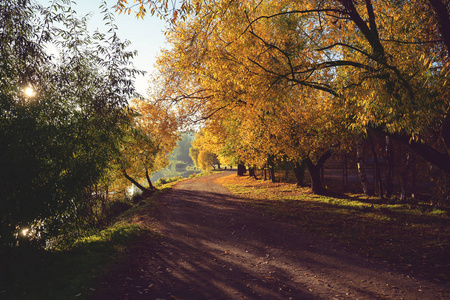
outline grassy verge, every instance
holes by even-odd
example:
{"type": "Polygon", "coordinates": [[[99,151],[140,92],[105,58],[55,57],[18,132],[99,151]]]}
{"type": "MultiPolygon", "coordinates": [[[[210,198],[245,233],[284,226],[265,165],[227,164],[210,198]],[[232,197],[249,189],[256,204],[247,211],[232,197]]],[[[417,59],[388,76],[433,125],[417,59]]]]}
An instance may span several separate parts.
{"type": "Polygon", "coordinates": [[[446,211],[431,207],[418,205],[381,203],[378,199],[356,194],[348,194],[336,196],[320,196],[311,194],[309,188],[299,188],[292,184],[284,183],[275,183],[231,175],[217,180],[235,194],[248,200],[250,205],[274,216],[286,220],[294,222],[309,230],[333,239],[349,248],[355,250],[364,256],[377,258],[385,261],[397,268],[411,273],[417,276],[430,278],[435,281],[448,283],[450,279],[450,217],[446,211]]]}
{"type": "Polygon", "coordinates": [[[133,207],[118,217],[112,225],[92,235],[77,239],[70,244],[58,249],[46,250],[39,250],[32,248],[20,248],[11,253],[6,257],[0,258],[0,268],[3,273],[0,277],[0,299],[86,299],[94,290],[97,280],[111,263],[123,256],[124,250],[134,241],[144,238],[155,238],[155,234],[146,225],[145,218],[150,218],[154,208],[154,201],[146,200],[133,207]]]}
{"type": "Polygon", "coordinates": [[[46,250],[31,248],[24,248],[16,249],[5,257],[0,257],[0,299],[83,299],[87,299],[88,295],[94,291],[97,280],[111,263],[115,261],[120,261],[126,248],[144,238],[153,239],[158,236],[148,227],[154,214],[155,209],[158,204],[155,200],[159,194],[171,189],[179,180],[187,180],[180,177],[166,179],[157,184],[158,189],[150,199],[141,200],[129,209],[132,201],[121,200],[129,207],[123,206],[120,200],[113,203],[112,214],[116,215],[126,209],[128,209],[113,220],[110,226],[91,235],[80,238],[56,249],[46,250]]]}
{"type": "Polygon", "coordinates": [[[189,178],[184,178],[180,176],[173,177],[169,178],[163,178],[157,179],[159,180],[155,182],[155,186],[158,188],[158,192],[159,192],[172,188],[177,182],[200,177],[201,177],[213,174],[219,173],[223,171],[223,169],[219,169],[221,170],[213,170],[203,171],[200,173],[196,173],[189,176],[189,178]]]}

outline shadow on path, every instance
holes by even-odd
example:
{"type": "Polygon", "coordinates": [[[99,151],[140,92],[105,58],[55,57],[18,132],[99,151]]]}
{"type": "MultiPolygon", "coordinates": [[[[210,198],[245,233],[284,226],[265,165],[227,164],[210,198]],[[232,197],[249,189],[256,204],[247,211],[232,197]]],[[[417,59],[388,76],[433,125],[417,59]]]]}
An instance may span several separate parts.
{"type": "Polygon", "coordinates": [[[329,241],[323,240],[292,225],[278,221],[246,207],[243,201],[233,196],[224,188],[213,182],[215,178],[231,174],[226,172],[179,183],[175,188],[160,199],[164,204],[154,225],[164,237],[155,241],[141,241],[129,249],[126,264],[120,264],[120,269],[114,269],[105,277],[92,298],[97,299],[346,299],[436,299],[445,298],[439,288],[430,283],[422,282],[389,271],[381,264],[373,263],[340,249],[329,241]]]}

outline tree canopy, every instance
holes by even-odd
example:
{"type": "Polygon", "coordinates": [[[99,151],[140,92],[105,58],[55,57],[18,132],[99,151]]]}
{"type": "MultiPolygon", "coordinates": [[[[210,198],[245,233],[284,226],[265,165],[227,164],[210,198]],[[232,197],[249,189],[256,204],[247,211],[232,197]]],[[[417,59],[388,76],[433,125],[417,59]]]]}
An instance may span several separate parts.
{"type": "Polygon", "coordinates": [[[2,196],[0,203],[0,228],[1,248],[14,246],[24,227],[39,241],[45,242],[47,237],[55,237],[89,220],[92,214],[92,191],[96,184],[101,181],[111,166],[110,162],[118,156],[123,133],[123,126],[128,122],[126,110],[128,99],[134,95],[133,77],[141,72],[133,68],[130,59],[137,53],[126,50],[129,43],[121,41],[117,36],[113,16],[104,1],[101,7],[105,19],[111,27],[107,34],[97,32],[89,33],[86,28],[86,17],[78,18],[70,3],[55,1],[48,7],[43,7],[32,1],[3,1],[0,6],[0,192],[2,196]],[[49,55],[46,50],[50,45],[60,50],[56,56],[49,55]]]}
{"type": "MultiPolygon", "coordinates": [[[[222,149],[232,150],[233,154],[249,164],[260,164],[267,155],[286,155],[295,160],[311,159],[317,162],[323,154],[353,141],[355,136],[373,130],[403,143],[450,175],[449,64],[449,2],[439,0],[403,1],[355,1],[351,0],[327,1],[182,1],[179,7],[172,7],[165,1],[155,1],[139,1],[141,18],[149,6],[151,14],[155,13],[172,20],[172,26],[167,35],[171,48],[163,52],[158,63],[168,99],[177,104],[181,112],[197,120],[208,120],[205,124],[222,137],[222,149]]],[[[123,1],[118,1],[117,9],[126,11],[123,1]]]]}
{"type": "Polygon", "coordinates": [[[128,130],[121,147],[121,154],[118,159],[118,165],[119,172],[145,192],[149,191],[137,182],[135,178],[141,178],[145,175],[150,189],[154,189],[150,178],[152,173],[166,167],[169,163],[169,157],[176,146],[179,137],[178,132],[178,121],[171,111],[164,107],[148,100],[140,99],[132,99],[130,106],[130,122],[128,130]]]}

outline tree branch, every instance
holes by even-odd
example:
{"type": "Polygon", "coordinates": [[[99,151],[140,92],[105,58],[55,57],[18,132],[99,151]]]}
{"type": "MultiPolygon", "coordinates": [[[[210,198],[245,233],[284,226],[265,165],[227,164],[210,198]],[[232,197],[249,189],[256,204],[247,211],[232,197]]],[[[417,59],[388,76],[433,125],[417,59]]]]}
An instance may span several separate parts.
{"type": "Polygon", "coordinates": [[[340,14],[347,14],[346,12],[338,9],[333,9],[329,8],[331,9],[321,9],[301,10],[295,10],[277,13],[272,15],[268,15],[260,16],[250,22],[249,24],[242,33],[241,36],[251,28],[254,23],[262,19],[269,19],[285,15],[292,14],[298,14],[319,13],[325,13],[332,12],[340,14]]]}
{"type": "MultiPolygon", "coordinates": [[[[361,18],[354,5],[353,0],[337,0],[347,9],[347,13],[355,24],[361,31],[371,46],[375,56],[383,60],[385,59],[384,49],[379,40],[378,33],[367,26],[366,22],[361,18]]],[[[369,0],[369,5],[371,9],[371,4],[369,0]]],[[[366,0],[366,5],[367,3],[368,0],[366,0]]],[[[371,22],[375,22],[374,20],[371,22]]],[[[375,29],[376,30],[376,26],[375,29]]]]}

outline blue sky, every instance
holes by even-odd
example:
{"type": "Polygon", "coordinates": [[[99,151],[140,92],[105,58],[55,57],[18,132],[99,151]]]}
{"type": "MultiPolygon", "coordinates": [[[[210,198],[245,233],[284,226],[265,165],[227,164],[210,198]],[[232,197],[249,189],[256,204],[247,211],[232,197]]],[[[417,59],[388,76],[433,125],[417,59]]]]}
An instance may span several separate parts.
{"type": "MultiPolygon", "coordinates": [[[[147,71],[147,75],[136,78],[136,85],[137,91],[141,94],[146,95],[146,91],[149,85],[148,80],[150,75],[154,69],[153,67],[160,49],[164,47],[165,38],[163,32],[165,25],[164,21],[155,16],[146,15],[144,19],[137,19],[133,13],[126,15],[115,13],[116,23],[118,27],[118,35],[123,40],[128,40],[132,43],[127,50],[138,50],[138,55],[134,60],[134,64],[136,68],[147,71]]],[[[101,0],[77,0],[73,7],[80,16],[90,13],[93,13],[88,22],[89,30],[92,32],[97,29],[102,32],[106,32],[104,25],[103,17],[100,13],[101,0]]],[[[45,6],[49,6],[52,0],[38,0],[38,2],[45,6]]],[[[113,0],[107,0],[108,5],[113,6],[116,2],[113,0]]],[[[132,4],[132,0],[128,2],[132,4]]]]}

